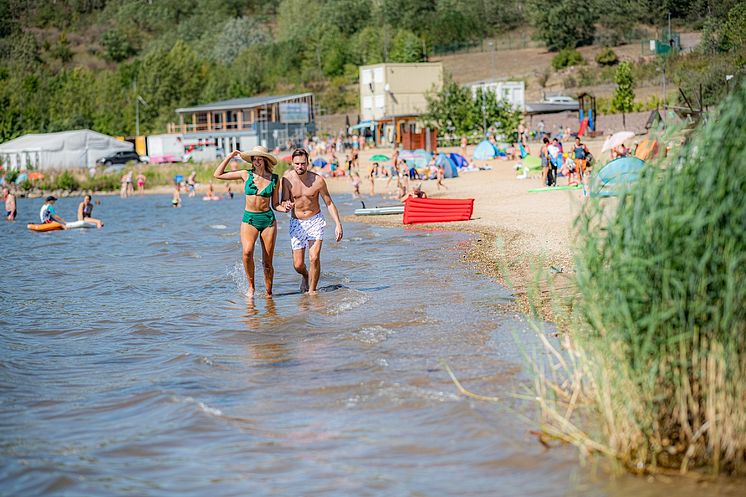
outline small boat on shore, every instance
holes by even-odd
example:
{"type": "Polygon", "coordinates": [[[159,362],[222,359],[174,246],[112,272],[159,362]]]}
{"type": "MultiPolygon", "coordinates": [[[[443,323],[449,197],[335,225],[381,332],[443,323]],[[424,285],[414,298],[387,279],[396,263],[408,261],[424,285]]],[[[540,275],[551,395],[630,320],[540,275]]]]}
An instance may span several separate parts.
{"type": "Polygon", "coordinates": [[[355,209],[354,214],[362,216],[365,215],[385,215],[404,214],[404,205],[394,205],[392,206],[386,206],[365,208],[355,209]]]}

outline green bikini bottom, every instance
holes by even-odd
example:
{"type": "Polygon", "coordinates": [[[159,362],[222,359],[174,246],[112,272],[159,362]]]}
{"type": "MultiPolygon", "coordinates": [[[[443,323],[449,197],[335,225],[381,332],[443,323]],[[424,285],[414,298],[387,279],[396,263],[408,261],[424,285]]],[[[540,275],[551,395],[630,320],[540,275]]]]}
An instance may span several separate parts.
{"type": "Polygon", "coordinates": [[[270,210],[263,212],[251,212],[245,210],[243,216],[242,221],[255,227],[260,232],[274,224],[275,220],[274,212],[270,210]]]}

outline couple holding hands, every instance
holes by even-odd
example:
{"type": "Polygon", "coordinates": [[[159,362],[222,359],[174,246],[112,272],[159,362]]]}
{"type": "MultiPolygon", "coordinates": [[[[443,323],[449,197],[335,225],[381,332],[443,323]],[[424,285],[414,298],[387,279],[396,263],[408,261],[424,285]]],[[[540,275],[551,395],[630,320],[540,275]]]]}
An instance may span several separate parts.
{"type": "Polygon", "coordinates": [[[290,232],[294,268],[302,277],[300,291],[315,294],[320,274],[320,255],[326,223],[320,209],[319,197],[323,198],[336,225],[335,238],[337,242],[342,239],[343,231],[339,215],[330,195],[325,181],[321,176],[309,171],[309,156],[305,149],[295,149],[292,154],[292,168],[285,173],[280,181],[277,175],[271,171],[278,161],[264,146],[256,146],[249,152],[234,151],[223,160],[213,174],[217,180],[244,180],[245,208],[240,230],[240,237],[242,245],[242,259],[249,283],[248,297],[252,297],[255,292],[254,263],[254,247],[258,238],[261,242],[264,277],[267,295],[271,298],[274,272],[273,257],[277,233],[274,211],[291,213],[290,232]],[[239,156],[254,167],[248,170],[224,171],[229,162],[239,156]],[[306,248],[309,253],[310,268],[306,269],[305,258],[306,248]]]}

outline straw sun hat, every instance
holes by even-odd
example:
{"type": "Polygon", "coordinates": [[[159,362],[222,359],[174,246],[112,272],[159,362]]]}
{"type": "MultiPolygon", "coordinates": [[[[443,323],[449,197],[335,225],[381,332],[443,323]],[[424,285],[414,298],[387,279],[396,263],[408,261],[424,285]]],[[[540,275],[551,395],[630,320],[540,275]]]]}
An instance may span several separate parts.
{"type": "Polygon", "coordinates": [[[247,152],[241,152],[240,157],[245,161],[250,163],[253,157],[257,156],[266,158],[272,165],[277,165],[277,160],[274,156],[269,153],[267,148],[259,145],[254,147],[251,151],[247,152]]]}

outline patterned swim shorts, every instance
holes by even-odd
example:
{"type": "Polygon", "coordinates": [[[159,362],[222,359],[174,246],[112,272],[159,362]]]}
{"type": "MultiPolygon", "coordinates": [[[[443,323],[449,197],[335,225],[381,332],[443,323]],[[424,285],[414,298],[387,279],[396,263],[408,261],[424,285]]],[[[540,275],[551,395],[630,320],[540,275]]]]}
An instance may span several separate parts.
{"type": "Polygon", "coordinates": [[[320,212],[315,215],[307,219],[303,219],[291,218],[289,229],[291,240],[291,246],[292,250],[304,249],[308,247],[310,241],[323,240],[324,230],[326,223],[322,213],[320,212]]]}

